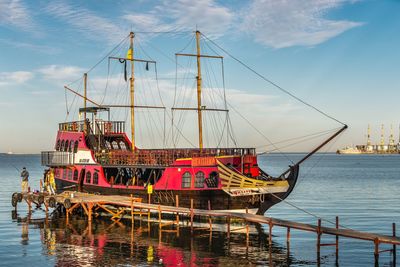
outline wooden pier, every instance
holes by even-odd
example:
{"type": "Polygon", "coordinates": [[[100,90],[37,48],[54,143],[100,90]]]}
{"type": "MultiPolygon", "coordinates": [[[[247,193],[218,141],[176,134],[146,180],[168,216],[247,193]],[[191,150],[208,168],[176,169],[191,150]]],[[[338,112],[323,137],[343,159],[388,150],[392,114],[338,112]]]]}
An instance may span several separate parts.
{"type": "Polygon", "coordinates": [[[274,227],[282,227],[287,229],[286,239],[289,250],[292,229],[303,231],[311,232],[316,234],[316,246],[318,259],[319,259],[321,247],[334,245],[337,259],[339,251],[339,237],[346,238],[369,241],[373,243],[375,260],[377,264],[379,258],[379,254],[383,252],[391,252],[393,256],[393,263],[396,264],[396,246],[400,244],[400,238],[396,236],[396,226],[394,222],[392,225],[392,235],[385,235],[358,231],[351,229],[340,227],[339,221],[339,217],[336,217],[335,227],[330,227],[322,226],[322,220],[318,219],[316,225],[278,219],[255,214],[226,211],[213,210],[209,202],[207,210],[194,208],[192,199],[190,208],[180,207],[178,195],[175,200],[175,206],[168,206],[149,203],[150,198],[143,202],[143,199],[132,196],[108,195],[99,195],[70,191],[55,195],[50,195],[46,193],[14,193],[12,196],[12,204],[17,210],[17,203],[23,200],[27,203],[30,209],[32,204],[38,205],[44,204],[46,213],[52,208],[59,206],[65,208],[66,219],[68,222],[69,218],[77,208],[81,207],[87,217],[89,223],[91,223],[93,216],[98,216],[100,211],[108,213],[113,221],[118,222],[125,217],[130,217],[133,225],[135,218],[145,216],[149,222],[152,212],[156,216],[160,231],[175,231],[179,235],[180,220],[180,216],[186,217],[190,222],[191,232],[198,230],[209,230],[211,235],[213,228],[213,219],[218,219],[226,222],[227,236],[230,237],[231,232],[241,230],[245,230],[247,243],[249,238],[249,223],[256,223],[268,225],[269,229],[268,242],[272,245],[272,232],[274,227]],[[208,227],[198,228],[193,226],[194,216],[200,216],[208,219],[208,227]],[[231,219],[240,219],[244,221],[244,226],[239,228],[231,229],[231,219]],[[335,243],[322,243],[322,235],[328,235],[335,236],[335,243]],[[390,249],[380,250],[380,244],[386,244],[391,245],[390,249]],[[163,218],[162,214],[169,214],[167,223],[163,218]],[[176,229],[163,229],[167,226],[175,226],[176,229]]]}

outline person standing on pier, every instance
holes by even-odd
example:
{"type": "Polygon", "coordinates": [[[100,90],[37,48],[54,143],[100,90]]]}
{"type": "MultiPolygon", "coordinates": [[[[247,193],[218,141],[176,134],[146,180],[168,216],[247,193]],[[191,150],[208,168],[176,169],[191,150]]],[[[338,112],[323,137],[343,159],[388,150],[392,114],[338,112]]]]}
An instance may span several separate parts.
{"type": "Polygon", "coordinates": [[[54,169],[52,168],[50,168],[49,173],[49,179],[48,181],[50,186],[51,194],[54,195],[56,194],[57,187],[56,186],[56,180],[54,178],[54,169]]]}
{"type": "Polygon", "coordinates": [[[29,187],[28,183],[29,179],[29,173],[26,169],[26,167],[23,167],[21,174],[22,181],[21,184],[21,188],[23,193],[24,193],[28,192],[28,187],[29,187]]]}
{"type": "Polygon", "coordinates": [[[55,169],[51,168],[47,171],[46,177],[47,183],[47,189],[50,194],[53,195],[55,194],[56,188],[55,179],[54,170],[55,169]]]}

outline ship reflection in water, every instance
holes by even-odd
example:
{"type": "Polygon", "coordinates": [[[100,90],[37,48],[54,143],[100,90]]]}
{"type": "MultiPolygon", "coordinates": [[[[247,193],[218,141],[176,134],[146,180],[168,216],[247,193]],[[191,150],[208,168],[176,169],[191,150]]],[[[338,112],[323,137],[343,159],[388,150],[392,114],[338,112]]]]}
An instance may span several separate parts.
{"type": "Polygon", "coordinates": [[[12,216],[21,226],[22,230],[21,241],[24,246],[29,244],[29,229],[39,229],[42,244],[43,254],[53,257],[55,266],[110,266],[139,265],[172,266],[243,266],[253,265],[286,266],[292,264],[311,264],[311,262],[297,261],[291,256],[287,249],[275,243],[269,246],[267,236],[259,226],[252,226],[249,242],[246,242],[246,235],[242,233],[232,233],[228,240],[226,232],[215,231],[210,235],[210,231],[195,231],[194,236],[190,232],[190,227],[180,227],[179,234],[175,232],[160,232],[157,224],[135,221],[135,228],[131,227],[129,220],[124,222],[114,222],[108,219],[95,220],[89,225],[87,221],[80,218],[74,218],[67,224],[65,218],[53,219],[32,219],[30,212],[25,218],[14,212],[12,216]]]}

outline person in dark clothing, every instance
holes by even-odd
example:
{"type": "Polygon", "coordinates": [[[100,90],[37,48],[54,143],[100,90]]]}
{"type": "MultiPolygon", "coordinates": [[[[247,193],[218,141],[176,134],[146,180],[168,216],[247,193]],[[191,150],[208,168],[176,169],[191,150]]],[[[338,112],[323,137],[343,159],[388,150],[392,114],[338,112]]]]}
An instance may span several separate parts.
{"type": "Polygon", "coordinates": [[[26,169],[26,167],[23,167],[21,174],[22,181],[21,184],[21,188],[23,193],[28,192],[28,189],[29,173],[26,169]]]}

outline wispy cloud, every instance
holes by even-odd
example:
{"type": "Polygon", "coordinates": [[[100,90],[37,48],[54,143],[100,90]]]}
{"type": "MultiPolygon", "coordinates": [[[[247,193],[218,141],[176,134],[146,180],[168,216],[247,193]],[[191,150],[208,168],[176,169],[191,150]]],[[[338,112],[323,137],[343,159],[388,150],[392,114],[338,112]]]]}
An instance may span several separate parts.
{"type": "Polygon", "coordinates": [[[52,55],[57,54],[61,51],[59,48],[49,46],[45,45],[40,45],[29,43],[1,38],[0,39],[0,43],[2,43],[6,45],[11,46],[15,48],[19,48],[26,49],[44,54],[52,55]]]}
{"type": "Polygon", "coordinates": [[[156,6],[146,13],[132,13],[126,14],[123,18],[129,21],[135,29],[145,29],[148,31],[192,31],[197,27],[207,34],[216,35],[221,35],[227,32],[230,28],[235,15],[233,11],[228,8],[221,5],[212,0],[193,1],[189,0],[167,0],[156,6]]]}
{"type": "Polygon", "coordinates": [[[67,81],[72,81],[70,80],[76,79],[82,76],[85,70],[85,69],[75,66],[50,65],[49,65],[38,69],[37,72],[41,74],[42,78],[45,80],[49,80],[64,83],[67,81]]]}
{"type": "Polygon", "coordinates": [[[18,84],[22,84],[25,83],[30,80],[34,77],[34,74],[32,72],[26,71],[18,71],[14,72],[0,72],[0,87],[10,86],[18,84]]]}
{"type": "Polygon", "coordinates": [[[49,3],[47,7],[44,10],[46,13],[63,22],[72,26],[74,30],[76,30],[89,37],[93,39],[103,39],[108,40],[115,43],[115,40],[121,39],[121,37],[125,35],[120,27],[114,22],[110,19],[100,16],[93,12],[77,4],[69,4],[68,2],[60,1],[55,1],[49,3]]]}
{"type": "Polygon", "coordinates": [[[135,31],[146,31],[150,32],[167,31],[193,31],[196,27],[209,36],[220,36],[237,32],[249,34],[257,43],[274,48],[281,48],[295,46],[313,46],[324,42],[352,28],[362,25],[363,23],[346,20],[328,19],[327,14],[333,10],[357,1],[351,0],[304,0],[290,1],[258,0],[252,1],[234,9],[232,5],[226,6],[215,0],[201,0],[197,1],[185,0],[166,0],[151,6],[149,10],[143,11],[134,6],[123,11],[120,17],[106,17],[86,8],[81,4],[60,0],[49,3],[44,9],[45,13],[70,26],[72,31],[76,31],[92,39],[105,39],[113,43],[125,35],[123,25],[130,24],[135,31]]]}
{"type": "Polygon", "coordinates": [[[10,26],[19,28],[23,30],[30,30],[34,28],[35,24],[27,7],[19,0],[0,0],[0,25],[10,26]]]}
{"type": "Polygon", "coordinates": [[[344,20],[335,20],[325,18],[329,12],[346,4],[350,4],[357,1],[351,0],[305,0],[291,1],[257,0],[251,2],[242,8],[237,10],[222,5],[213,0],[193,1],[187,0],[167,1],[155,6],[148,12],[126,14],[123,18],[129,21],[135,29],[151,31],[190,31],[198,27],[202,32],[212,36],[219,36],[237,32],[247,33],[257,42],[269,47],[280,48],[295,46],[313,46],[324,42],[352,28],[363,25],[363,23],[344,20]]]}
{"type": "Polygon", "coordinates": [[[268,0],[255,0],[246,8],[241,12],[241,16],[245,19],[239,23],[239,29],[243,32],[247,33],[253,37],[258,43],[275,48],[281,48],[295,46],[313,46],[324,42],[352,28],[362,25],[362,23],[345,20],[334,20],[325,18],[327,13],[346,4],[355,2],[351,0],[315,0],[282,1],[268,0]]]}

